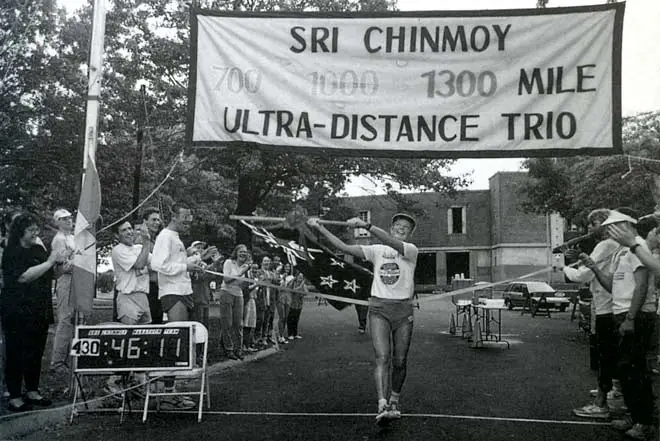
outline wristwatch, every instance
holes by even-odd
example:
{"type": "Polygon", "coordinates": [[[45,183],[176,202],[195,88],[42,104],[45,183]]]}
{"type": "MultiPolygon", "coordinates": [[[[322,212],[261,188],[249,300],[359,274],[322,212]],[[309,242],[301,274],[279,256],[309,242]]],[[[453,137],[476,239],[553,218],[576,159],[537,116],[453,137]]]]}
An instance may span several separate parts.
{"type": "Polygon", "coordinates": [[[372,224],[371,223],[367,223],[367,225],[363,228],[366,229],[368,231],[372,228],[372,224]]]}
{"type": "Polygon", "coordinates": [[[639,247],[641,246],[639,245],[641,244],[638,243],[634,244],[634,245],[630,247],[630,252],[634,254],[635,254],[635,250],[639,247]]]}

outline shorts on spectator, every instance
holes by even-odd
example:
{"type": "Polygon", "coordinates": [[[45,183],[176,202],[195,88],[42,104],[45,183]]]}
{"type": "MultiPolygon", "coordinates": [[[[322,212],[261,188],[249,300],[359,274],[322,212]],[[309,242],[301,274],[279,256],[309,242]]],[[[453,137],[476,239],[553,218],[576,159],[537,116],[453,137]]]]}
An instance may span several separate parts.
{"type": "Polygon", "coordinates": [[[194,308],[194,303],[192,295],[179,295],[169,294],[161,297],[160,299],[163,311],[166,312],[168,311],[179,302],[183,303],[184,306],[190,311],[194,308]]]}
{"type": "Polygon", "coordinates": [[[147,294],[142,292],[126,293],[119,293],[116,300],[117,308],[117,316],[120,321],[124,316],[136,321],[139,324],[146,324],[151,323],[152,319],[147,294]]]}

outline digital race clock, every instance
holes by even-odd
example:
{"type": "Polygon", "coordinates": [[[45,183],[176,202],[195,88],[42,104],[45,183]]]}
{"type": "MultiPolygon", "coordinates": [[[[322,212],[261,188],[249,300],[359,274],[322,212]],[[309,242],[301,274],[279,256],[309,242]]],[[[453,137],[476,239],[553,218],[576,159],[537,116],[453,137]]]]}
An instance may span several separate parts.
{"type": "Polygon", "coordinates": [[[188,370],[194,367],[193,325],[140,325],[132,326],[119,324],[108,326],[104,325],[96,326],[77,326],[75,338],[72,343],[71,354],[77,358],[76,372],[111,372],[134,371],[173,370],[188,370]]]}

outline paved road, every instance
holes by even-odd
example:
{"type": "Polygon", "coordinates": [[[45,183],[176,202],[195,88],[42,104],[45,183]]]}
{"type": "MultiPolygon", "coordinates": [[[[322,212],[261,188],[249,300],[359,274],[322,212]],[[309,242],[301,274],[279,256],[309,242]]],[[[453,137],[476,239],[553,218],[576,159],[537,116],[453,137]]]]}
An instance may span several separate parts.
{"type": "Polygon", "coordinates": [[[64,439],[72,441],[109,440],[233,440],[342,440],[509,440],[621,440],[623,436],[602,423],[580,419],[571,416],[571,409],[587,402],[589,389],[595,385],[595,375],[589,370],[587,339],[577,329],[568,312],[554,314],[552,318],[523,316],[517,311],[503,313],[505,339],[510,339],[511,347],[495,345],[473,350],[465,340],[448,334],[450,304],[443,300],[423,304],[417,314],[407,382],[402,395],[403,419],[386,429],[379,429],[373,423],[376,400],[371,367],[372,352],[369,336],[357,334],[357,320],[353,307],[342,312],[310,302],[306,304],[301,321],[302,339],[287,345],[275,355],[221,371],[211,377],[212,408],[198,424],[193,414],[153,413],[143,425],[138,415],[132,415],[120,426],[118,414],[82,415],[71,426],[65,425],[29,435],[25,440],[64,439]]]}

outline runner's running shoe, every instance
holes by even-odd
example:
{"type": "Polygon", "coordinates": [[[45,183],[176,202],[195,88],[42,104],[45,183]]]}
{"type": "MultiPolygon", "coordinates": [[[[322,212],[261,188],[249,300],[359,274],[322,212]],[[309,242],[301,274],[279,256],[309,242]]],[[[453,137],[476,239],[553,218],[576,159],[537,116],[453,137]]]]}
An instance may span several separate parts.
{"type": "Polygon", "coordinates": [[[375,419],[377,425],[382,427],[388,425],[391,420],[390,421],[389,414],[389,406],[385,405],[379,409],[375,419]]]}
{"type": "Polygon", "coordinates": [[[399,408],[399,404],[396,402],[390,402],[389,407],[388,417],[391,419],[400,419],[401,417],[401,412],[399,408]]]}

